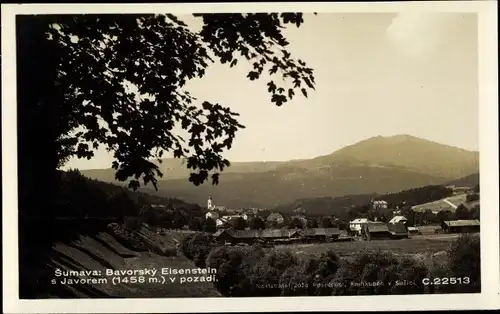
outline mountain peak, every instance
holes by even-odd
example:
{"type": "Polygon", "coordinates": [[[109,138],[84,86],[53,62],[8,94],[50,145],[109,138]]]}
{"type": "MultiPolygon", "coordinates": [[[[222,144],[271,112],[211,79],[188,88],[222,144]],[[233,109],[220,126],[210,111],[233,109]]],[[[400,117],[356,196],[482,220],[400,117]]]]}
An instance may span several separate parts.
{"type": "Polygon", "coordinates": [[[398,135],[389,136],[386,138],[399,139],[420,139],[420,138],[407,134],[396,134],[398,135]]]}
{"type": "Polygon", "coordinates": [[[381,135],[370,138],[367,140],[393,140],[400,141],[411,140],[415,140],[426,141],[426,140],[407,134],[396,134],[398,135],[384,136],[381,135]]]}

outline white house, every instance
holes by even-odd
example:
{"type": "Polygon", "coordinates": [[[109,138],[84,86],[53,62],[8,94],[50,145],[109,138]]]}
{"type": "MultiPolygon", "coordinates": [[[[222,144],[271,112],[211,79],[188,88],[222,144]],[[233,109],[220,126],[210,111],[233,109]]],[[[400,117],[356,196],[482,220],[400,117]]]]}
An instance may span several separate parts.
{"type": "Polygon", "coordinates": [[[411,227],[406,228],[408,229],[408,233],[414,235],[416,235],[421,234],[419,228],[410,226],[411,227]]]}
{"type": "Polygon", "coordinates": [[[244,218],[240,215],[230,215],[226,216],[223,216],[217,219],[216,220],[216,226],[217,228],[221,228],[232,222],[232,220],[239,218],[244,218]]]}
{"type": "Polygon", "coordinates": [[[371,203],[373,209],[387,209],[388,207],[388,202],[383,200],[379,200],[377,201],[372,201],[372,205],[371,203]]]}
{"type": "Polygon", "coordinates": [[[409,220],[406,217],[399,215],[395,216],[388,222],[392,224],[403,223],[403,224],[407,222],[409,220]]]}
{"type": "Polygon", "coordinates": [[[349,228],[352,232],[361,233],[362,227],[365,224],[371,222],[369,219],[365,218],[358,218],[356,219],[355,219],[349,223],[349,228]]]}
{"type": "Polygon", "coordinates": [[[274,220],[275,221],[279,224],[283,223],[284,222],[284,218],[280,213],[274,212],[272,213],[265,219],[269,222],[274,220]]]}
{"type": "Polygon", "coordinates": [[[227,219],[226,221],[225,217],[221,217],[221,218],[216,220],[216,226],[217,228],[221,228],[225,226],[227,223],[227,219]]]}
{"type": "Polygon", "coordinates": [[[219,218],[220,216],[219,212],[215,211],[210,211],[212,212],[207,212],[205,216],[207,219],[210,218],[215,220],[219,218]]]}

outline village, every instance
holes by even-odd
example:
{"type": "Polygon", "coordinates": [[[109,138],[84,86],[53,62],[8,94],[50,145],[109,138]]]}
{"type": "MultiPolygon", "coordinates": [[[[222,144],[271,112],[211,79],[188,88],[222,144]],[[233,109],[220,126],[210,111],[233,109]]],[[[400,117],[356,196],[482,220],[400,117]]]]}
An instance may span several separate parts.
{"type": "MultiPolygon", "coordinates": [[[[400,240],[423,236],[421,228],[410,224],[408,218],[400,214],[401,210],[394,210],[392,218],[387,222],[377,221],[377,219],[371,220],[367,218],[356,218],[351,221],[343,228],[336,222],[336,218],[332,217],[327,223],[320,227],[317,223],[311,224],[304,213],[296,213],[290,217],[296,224],[290,222],[286,225],[284,215],[277,212],[271,212],[263,219],[263,223],[250,223],[255,219],[259,219],[259,214],[266,209],[229,209],[223,206],[215,206],[213,200],[210,195],[207,202],[207,212],[204,218],[215,220],[217,231],[213,234],[219,243],[229,245],[250,245],[256,243],[271,245],[299,243],[316,243],[342,241],[400,240]]],[[[476,233],[480,231],[480,219],[455,219],[453,220],[446,220],[434,226],[424,226],[426,237],[432,237],[442,233],[453,234],[457,235],[463,233],[476,233]]],[[[373,200],[370,205],[375,210],[388,210],[388,203],[383,200],[373,200]]],[[[465,200],[465,196],[472,194],[469,189],[456,186],[454,195],[465,200]]],[[[458,207],[447,199],[441,201],[454,209],[458,207]]],[[[413,206],[416,210],[423,205],[413,206]]],[[[440,211],[435,209],[434,214],[440,211]]]]}

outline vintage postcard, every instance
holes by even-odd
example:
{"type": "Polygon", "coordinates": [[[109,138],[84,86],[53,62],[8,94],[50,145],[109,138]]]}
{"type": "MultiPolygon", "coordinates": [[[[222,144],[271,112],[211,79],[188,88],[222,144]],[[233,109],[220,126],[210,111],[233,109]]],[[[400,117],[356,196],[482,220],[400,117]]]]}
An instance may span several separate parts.
{"type": "Polygon", "coordinates": [[[498,170],[497,18],[495,1],[434,2],[306,3],[47,5],[2,5],[2,155],[3,165],[4,311],[9,313],[104,312],[249,312],[268,311],[496,309],[500,303],[498,170]]]}

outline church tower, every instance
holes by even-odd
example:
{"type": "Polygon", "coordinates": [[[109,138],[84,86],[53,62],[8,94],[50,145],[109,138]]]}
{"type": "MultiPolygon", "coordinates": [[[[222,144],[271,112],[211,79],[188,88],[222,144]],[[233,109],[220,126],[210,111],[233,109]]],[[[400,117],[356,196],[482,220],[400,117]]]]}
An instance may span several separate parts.
{"type": "Polygon", "coordinates": [[[209,195],[207,203],[207,208],[209,212],[211,209],[212,209],[213,205],[211,196],[209,195]]]}

